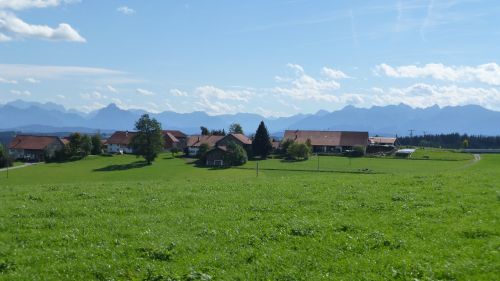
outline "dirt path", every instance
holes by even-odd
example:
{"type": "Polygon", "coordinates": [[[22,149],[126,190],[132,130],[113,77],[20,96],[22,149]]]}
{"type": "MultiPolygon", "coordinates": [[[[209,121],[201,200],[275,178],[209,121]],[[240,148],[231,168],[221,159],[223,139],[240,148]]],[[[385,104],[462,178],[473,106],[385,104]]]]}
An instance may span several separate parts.
{"type": "MultiPolygon", "coordinates": [[[[18,169],[40,164],[41,163],[25,163],[25,164],[13,167],[9,167],[8,169],[9,171],[12,170],[18,169]]],[[[0,172],[4,172],[7,171],[7,168],[2,168],[1,170],[0,168],[0,172]]]]}

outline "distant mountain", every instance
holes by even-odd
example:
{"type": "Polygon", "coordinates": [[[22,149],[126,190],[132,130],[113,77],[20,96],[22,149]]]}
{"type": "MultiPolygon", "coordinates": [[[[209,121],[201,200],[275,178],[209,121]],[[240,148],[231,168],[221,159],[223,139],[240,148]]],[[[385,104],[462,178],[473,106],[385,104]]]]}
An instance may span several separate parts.
{"type": "Polygon", "coordinates": [[[411,129],[416,134],[422,134],[427,133],[431,134],[459,132],[459,133],[493,135],[500,135],[500,112],[488,110],[482,107],[475,105],[460,106],[439,108],[438,106],[434,106],[423,109],[417,108],[415,109],[403,104],[380,107],[375,106],[368,109],[348,106],[341,110],[332,112],[325,115],[314,115],[303,119],[291,125],[290,128],[301,128],[331,130],[357,130],[368,131],[373,135],[377,134],[382,135],[408,135],[411,129]]]}
{"type": "MultiPolygon", "coordinates": [[[[349,106],[337,111],[329,112],[325,110],[321,110],[314,114],[299,114],[288,117],[274,118],[266,118],[257,114],[246,113],[228,114],[212,116],[203,112],[179,113],[168,111],[150,115],[160,121],[164,128],[182,130],[189,134],[199,133],[201,125],[212,129],[227,129],[231,123],[236,122],[241,124],[247,134],[254,133],[261,120],[265,122],[270,132],[275,136],[282,134],[285,129],[349,130],[369,131],[371,135],[408,135],[410,130],[414,130],[414,134],[433,133],[449,133],[454,132],[471,134],[500,135],[500,112],[488,110],[482,107],[474,105],[441,108],[435,105],[424,109],[412,108],[407,105],[376,106],[368,109],[349,106]]],[[[90,133],[99,130],[107,132],[115,130],[132,130],[136,120],[146,111],[140,110],[124,110],[113,104],[99,110],[87,114],[73,110],[67,110],[58,104],[46,103],[26,102],[20,100],[0,106],[0,130],[49,133],[58,132],[78,131],[90,133]]]]}

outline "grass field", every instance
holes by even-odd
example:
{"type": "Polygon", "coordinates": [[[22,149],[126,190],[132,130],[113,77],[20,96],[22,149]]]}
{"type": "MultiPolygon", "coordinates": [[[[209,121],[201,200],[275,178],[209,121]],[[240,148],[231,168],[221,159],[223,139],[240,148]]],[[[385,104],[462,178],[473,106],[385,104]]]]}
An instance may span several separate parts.
{"type": "Polygon", "coordinates": [[[259,177],[255,171],[256,161],[251,161],[241,168],[221,169],[196,168],[184,160],[163,155],[151,166],[144,166],[134,156],[90,157],[82,161],[62,164],[47,164],[12,170],[7,180],[0,172],[0,280],[500,280],[500,155],[483,155],[481,161],[473,162],[471,155],[434,151],[415,160],[365,158],[319,157],[320,172],[316,172],[318,160],[315,156],[305,162],[259,161],[259,177]]]}

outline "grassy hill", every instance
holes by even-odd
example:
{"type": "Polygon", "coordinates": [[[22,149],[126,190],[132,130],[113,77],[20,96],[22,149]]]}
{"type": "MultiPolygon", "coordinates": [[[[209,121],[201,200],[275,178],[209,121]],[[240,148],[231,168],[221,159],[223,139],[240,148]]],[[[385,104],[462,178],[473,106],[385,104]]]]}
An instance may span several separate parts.
{"type": "Polygon", "coordinates": [[[500,276],[500,232],[498,225],[500,210],[499,155],[484,155],[481,161],[474,163],[470,155],[438,151],[420,160],[364,158],[319,157],[320,172],[316,172],[318,160],[314,157],[305,162],[259,161],[259,178],[255,170],[256,162],[251,161],[241,168],[215,170],[195,167],[184,160],[163,155],[151,166],[144,166],[134,156],[94,157],[73,163],[40,165],[11,171],[7,180],[0,172],[0,280],[344,280],[497,280],[500,276]]]}

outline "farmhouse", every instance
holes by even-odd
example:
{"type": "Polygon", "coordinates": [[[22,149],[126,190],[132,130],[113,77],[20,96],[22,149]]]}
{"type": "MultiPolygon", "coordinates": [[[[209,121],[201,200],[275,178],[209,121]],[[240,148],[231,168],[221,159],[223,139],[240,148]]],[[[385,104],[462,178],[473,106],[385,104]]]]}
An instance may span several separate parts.
{"type": "Polygon", "coordinates": [[[355,147],[362,147],[365,151],[368,144],[368,132],[340,131],[323,131],[301,130],[286,130],[283,141],[289,140],[300,143],[310,142],[315,153],[340,153],[347,150],[351,150],[355,147]]]}
{"type": "Polygon", "coordinates": [[[129,154],[133,153],[133,149],[130,146],[132,138],[137,134],[135,132],[123,131],[116,131],[108,138],[106,142],[107,144],[107,152],[110,153],[129,153],[129,154]]]}
{"type": "Polygon", "coordinates": [[[206,163],[204,163],[208,166],[224,166],[230,164],[228,163],[224,163],[227,161],[225,161],[227,153],[227,148],[224,146],[217,146],[206,153],[206,163]]]}
{"type": "Polygon", "coordinates": [[[186,147],[187,141],[187,135],[180,131],[176,130],[163,130],[162,133],[164,140],[164,150],[169,150],[175,148],[181,150],[182,150],[186,147]]]}
{"type": "Polygon", "coordinates": [[[11,156],[16,159],[20,159],[30,161],[44,161],[46,156],[53,157],[56,151],[60,150],[64,148],[64,144],[62,140],[58,137],[54,136],[44,136],[22,135],[18,135],[13,139],[12,139],[8,147],[11,156]]]}
{"type": "Polygon", "coordinates": [[[187,155],[192,157],[196,156],[198,152],[200,147],[202,144],[206,144],[211,148],[215,147],[218,141],[219,141],[224,138],[224,136],[210,135],[192,135],[194,136],[190,136],[187,138],[186,149],[186,153],[187,155]]]}

